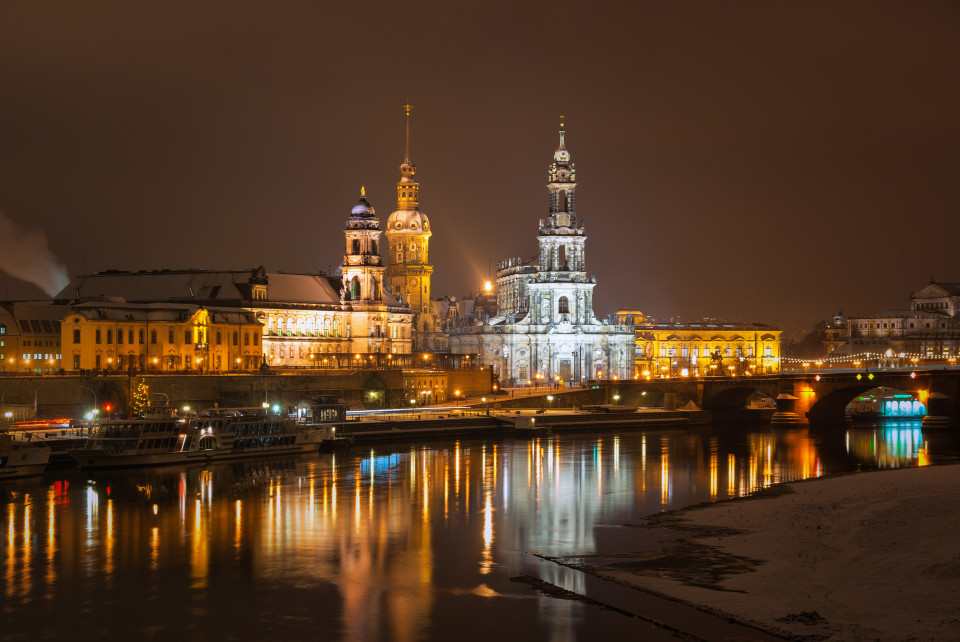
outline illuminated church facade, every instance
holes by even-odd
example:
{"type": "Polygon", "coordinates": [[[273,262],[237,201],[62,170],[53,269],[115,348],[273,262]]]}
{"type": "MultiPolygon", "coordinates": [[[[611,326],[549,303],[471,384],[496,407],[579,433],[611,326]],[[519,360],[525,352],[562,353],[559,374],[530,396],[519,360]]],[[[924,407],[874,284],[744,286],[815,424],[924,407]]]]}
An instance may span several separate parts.
{"type": "Polygon", "coordinates": [[[572,383],[590,379],[632,378],[635,339],[633,327],[601,321],[594,314],[593,294],[597,279],[586,272],[586,227],[576,212],[576,181],[575,166],[565,145],[565,131],[561,123],[560,143],[549,169],[548,193],[549,215],[539,223],[538,258],[528,261],[518,258],[508,259],[498,264],[496,277],[497,303],[496,315],[449,328],[449,343],[452,353],[478,354],[482,364],[489,364],[502,381],[522,384],[537,380],[572,383]]]}

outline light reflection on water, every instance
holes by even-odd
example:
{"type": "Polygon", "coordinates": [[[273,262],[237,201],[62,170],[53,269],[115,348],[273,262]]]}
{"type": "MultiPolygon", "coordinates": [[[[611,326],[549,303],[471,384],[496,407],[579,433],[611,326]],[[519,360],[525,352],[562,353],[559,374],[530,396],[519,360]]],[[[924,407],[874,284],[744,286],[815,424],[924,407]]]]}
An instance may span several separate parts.
{"type": "Polygon", "coordinates": [[[146,631],[155,636],[290,639],[462,639],[585,636],[597,628],[626,627],[628,618],[579,603],[542,596],[508,578],[529,573],[574,592],[584,592],[584,575],[530,559],[529,551],[558,555],[600,553],[595,528],[632,523],[661,510],[747,494],[775,483],[860,468],[924,465],[952,450],[950,444],[932,444],[915,423],[849,429],[821,437],[804,430],[761,430],[726,433],[708,430],[547,435],[525,439],[471,440],[357,448],[335,454],[198,468],[85,473],[64,471],[0,486],[5,501],[3,617],[5,634],[56,637],[81,630],[100,635],[146,631]],[[493,601],[499,617],[484,619],[493,601]],[[464,630],[464,621],[485,620],[464,630]]]}

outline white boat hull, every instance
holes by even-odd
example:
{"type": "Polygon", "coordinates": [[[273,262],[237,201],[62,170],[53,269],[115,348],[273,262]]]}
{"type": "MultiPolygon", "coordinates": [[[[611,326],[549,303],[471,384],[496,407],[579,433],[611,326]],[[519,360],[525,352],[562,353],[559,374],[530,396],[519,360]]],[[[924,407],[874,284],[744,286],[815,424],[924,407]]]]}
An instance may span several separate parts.
{"type": "Polygon", "coordinates": [[[295,455],[319,451],[322,442],[307,442],[291,446],[240,451],[214,449],[193,451],[148,453],[141,450],[108,452],[79,449],[68,450],[69,454],[83,469],[144,467],[246,459],[252,459],[282,455],[295,455]]]}
{"type": "Polygon", "coordinates": [[[0,480],[19,478],[41,474],[47,466],[49,460],[51,448],[42,446],[24,446],[13,448],[0,455],[0,480]]]}

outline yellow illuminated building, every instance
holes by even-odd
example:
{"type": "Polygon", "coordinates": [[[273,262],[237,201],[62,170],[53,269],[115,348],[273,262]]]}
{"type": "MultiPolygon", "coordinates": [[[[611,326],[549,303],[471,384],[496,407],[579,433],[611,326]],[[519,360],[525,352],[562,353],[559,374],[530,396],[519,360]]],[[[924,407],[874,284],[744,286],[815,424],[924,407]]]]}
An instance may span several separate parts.
{"type": "Polygon", "coordinates": [[[246,371],[258,368],[262,359],[261,329],[252,312],[227,308],[210,308],[186,304],[125,304],[92,302],[72,306],[61,324],[62,366],[67,371],[91,370],[157,372],[195,371],[206,372],[246,371]]]}
{"type": "Polygon", "coordinates": [[[617,312],[617,324],[635,326],[635,377],[656,377],[749,376],[780,372],[782,330],[776,327],[757,323],[732,323],[710,320],[692,323],[660,323],[646,319],[641,311],[624,309],[617,312]]]}
{"type": "Polygon", "coordinates": [[[12,372],[42,374],[58,371],[61,365],[61,347],[60,322],[64,311],[62,306],[51,305],[47,302],[4,302],[0,307],[0,372],[12,372]]]}

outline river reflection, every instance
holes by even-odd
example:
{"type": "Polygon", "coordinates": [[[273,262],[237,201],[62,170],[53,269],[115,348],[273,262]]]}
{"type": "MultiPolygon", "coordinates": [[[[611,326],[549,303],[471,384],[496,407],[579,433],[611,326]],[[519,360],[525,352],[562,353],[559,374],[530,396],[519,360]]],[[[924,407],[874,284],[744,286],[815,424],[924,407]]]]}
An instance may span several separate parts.
{"type": "Polygon", "coordinates": [[[862,468],[923,465],[956,452],[950,443],[931,445],[917,424],[851,429],[822,436],[803,430],[621,432],[555,435],[355,448],[335,454],[193,468],[87,473],[70,470],[0,486],[4,501],[2,638],[131,636],[236,639],[461,639],[584,638],[597,630],[633,634],[642,623],[580,602],[547,597],[508,579],[527,573],[579,593],[585,592],[583,577],[529,556],[530,550],[553,555],[598,553],[597,528],[627,524],[659,511],[748,494],[776,483],[862,468]]]}

